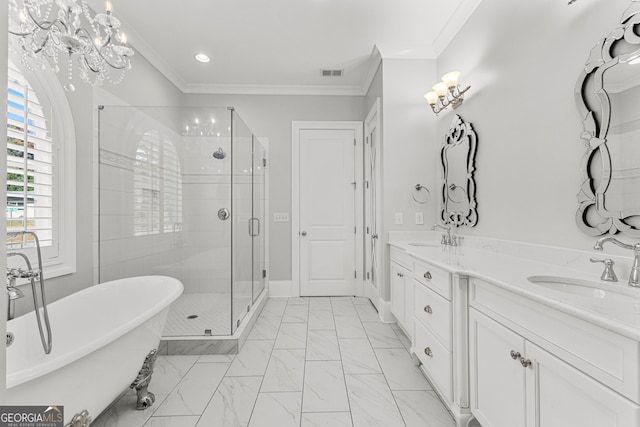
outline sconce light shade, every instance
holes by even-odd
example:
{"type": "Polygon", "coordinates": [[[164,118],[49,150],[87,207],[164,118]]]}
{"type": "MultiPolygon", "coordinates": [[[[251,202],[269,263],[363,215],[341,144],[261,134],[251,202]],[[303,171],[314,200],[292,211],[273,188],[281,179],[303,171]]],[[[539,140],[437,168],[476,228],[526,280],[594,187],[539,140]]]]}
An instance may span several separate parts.
{"type": "Polygon", "coordinates": [[[445,97],[448,89],[446,85],[442,82],[440,82],[432,86],[433,92],[434,90],[438,97],[445,97]]]}
{"type": "Polygon", "coordinates": [[[438,100],[438,96],[436,92],[432,91],[430,91],[424,95],[425,98],[430,105],[434,105],[437,104],[438,100]]]}
{"type": "Polygon", "coordinates": [[[455,87],[458,85],[458,81],[460,74],[461,73],[457,71],[453,71],[447,73],[442,76],[442,82],[450,89],[455,87]]]}

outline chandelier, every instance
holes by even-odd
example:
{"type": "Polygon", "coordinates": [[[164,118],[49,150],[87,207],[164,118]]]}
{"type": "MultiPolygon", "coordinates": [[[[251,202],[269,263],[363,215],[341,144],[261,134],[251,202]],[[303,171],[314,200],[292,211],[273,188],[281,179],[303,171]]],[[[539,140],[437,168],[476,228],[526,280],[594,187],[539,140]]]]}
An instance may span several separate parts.
{"type": "Polygon", "coordinates": [[[22,6],[18,6],[16,0],[9,0],[10,20],[9,31],[17,45],[13,44],[20,55],[22,64],[31,70],[33,63],[44,69],[45,61],[49,62],[55,72],[59,71],[59,55],[66,56],[68,63],[68,80],[64,87],[69,92],[76,90],[72,83],[74,58],[77,65],[80,78],[91,85],[101,85],[105,80],[115,84],[122,81],[125,71],[131,68],[130,58],[135,53],[127,44],[126,34],[120,30],[121,24],[120,20],[113,16],[111,0],[106,0],[105,12],[93,15],[85,0],[22,0],[22,6]]]}

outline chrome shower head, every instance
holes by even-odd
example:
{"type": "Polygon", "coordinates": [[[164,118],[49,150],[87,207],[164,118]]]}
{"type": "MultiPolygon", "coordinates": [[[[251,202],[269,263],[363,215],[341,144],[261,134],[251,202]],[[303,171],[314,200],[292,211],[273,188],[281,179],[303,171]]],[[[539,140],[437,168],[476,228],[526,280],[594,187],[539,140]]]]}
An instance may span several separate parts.
{"type": "Polygon", "coordinates": [[[213,153],[213,157],[217,159],[224,159],[226,156],[226,154],[221,147],[217,150],[217,151],[213,153]]]}

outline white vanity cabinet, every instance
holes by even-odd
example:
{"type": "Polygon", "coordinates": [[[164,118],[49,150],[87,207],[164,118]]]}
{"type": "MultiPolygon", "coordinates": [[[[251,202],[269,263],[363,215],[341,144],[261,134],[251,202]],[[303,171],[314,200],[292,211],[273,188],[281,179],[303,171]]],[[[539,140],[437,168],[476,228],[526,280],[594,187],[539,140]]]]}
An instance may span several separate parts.
{"type": "Polygon", "coordinates": [[[409,338],[411,339],[413,318],[412,317],[413,297],[412,278],[412,258],[402,250],[392,247],[390,251],[390,285],[391,311],[397,321],[409,338]]]}
{"type": "Polygon", "coordinates": [[[570,426],[591,427],[617,427],[640,426],[640,408],[638,404],[638,343],[517,295],[488,283],[472,280],[469,317],[471,410],[483,427],[566,427],[570,426]],[[592,374],[607,384],[594,379],[592,374]]]}
{"type": "Polygon", "coordinates": [[[467,278],[453,275],[424,261],[416,259],[414,263],[413,274],[414,295],[412,311],[414,321],[413,346],[412,350],[419,360],[427,377],[455,418],[458,426],[466,426],[470,416],[468,386],[467,325],[467,278]]]}

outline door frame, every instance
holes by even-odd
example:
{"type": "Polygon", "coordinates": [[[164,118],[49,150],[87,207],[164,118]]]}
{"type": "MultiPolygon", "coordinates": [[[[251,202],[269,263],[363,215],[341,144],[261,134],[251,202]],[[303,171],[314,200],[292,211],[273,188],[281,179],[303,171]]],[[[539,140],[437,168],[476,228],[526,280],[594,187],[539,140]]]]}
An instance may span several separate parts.
{"type": "Polygon", "coordinates": [[[355,263],[354,268],[356,272],[355,290],[356,296],[363,296],[363,279],[362,275],[364,258],[363,247],[363,229],[364,225],[363,202],[363,159],[364,155],[363,138],[363,122],[359,121],[292,121],[291,158],[292,169],[291,180],[291,222],[292,276],[291,296],[300,297],[300,187],[299,183],[300,169],[300,132],[304,130],[353,130],[355,138],[355,176],[356,184],[354,213],[356,226],[355,241],[355,263]]]}

